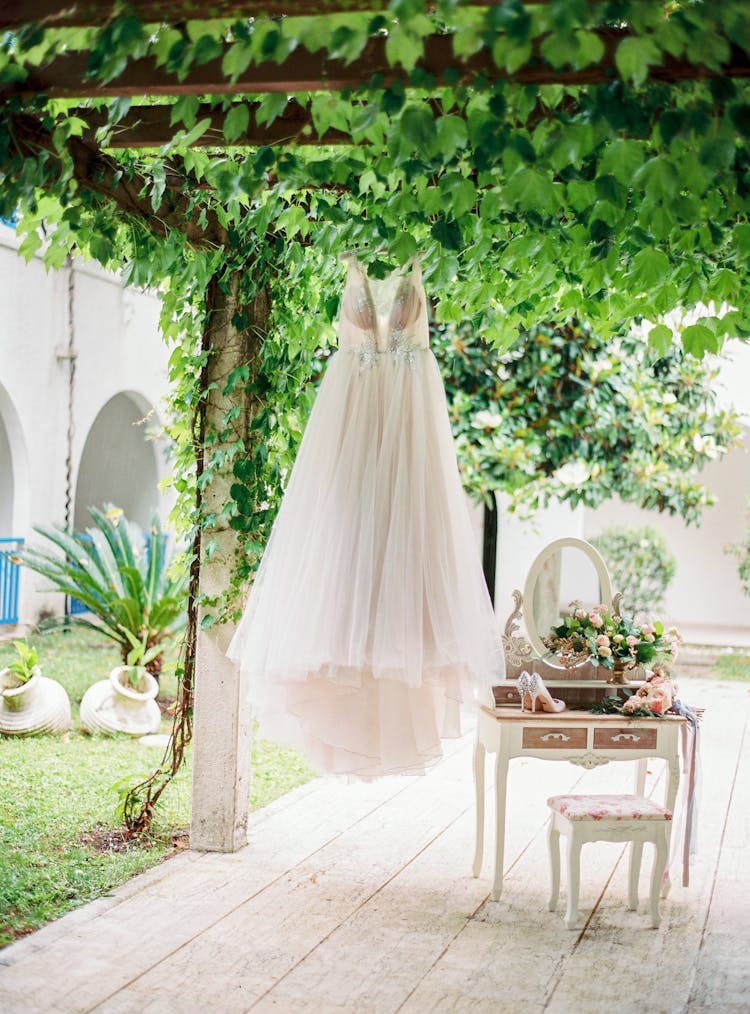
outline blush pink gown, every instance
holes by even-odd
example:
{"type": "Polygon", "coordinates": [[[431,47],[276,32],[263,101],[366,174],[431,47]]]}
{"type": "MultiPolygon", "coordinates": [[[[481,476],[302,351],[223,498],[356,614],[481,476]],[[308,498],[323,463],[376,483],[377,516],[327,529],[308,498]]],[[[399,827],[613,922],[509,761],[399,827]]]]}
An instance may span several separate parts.
{"type": "Polygon", "coordinates": [[[441,739],[460,735],[460,704],[491,701],[490,686],[505,675],[499,633],[485,584],[456,461],[442,381],[428,342],[427,312],[419,262],[380,281],[369,278],[363,266],[351,256],[338,325],[338,350],[332,355],[302,441],[288,487],[241,620],[227,653],[250,673],[251,693],[262,736],[300,748],[318,770],[369,778],[397,772],[419,773],[442,755],[441,739]]]}

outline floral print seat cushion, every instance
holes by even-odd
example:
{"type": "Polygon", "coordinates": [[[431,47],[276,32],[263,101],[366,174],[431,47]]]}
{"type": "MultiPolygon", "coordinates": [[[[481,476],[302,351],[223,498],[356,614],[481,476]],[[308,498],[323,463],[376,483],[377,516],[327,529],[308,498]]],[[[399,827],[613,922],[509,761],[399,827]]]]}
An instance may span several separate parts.
{"type": "Polygon", "coordinates": [[[570,794],[550,797],[547,802],[549,807],[571,821],[580,820],[630,820],[635,819],[658,820],[672,820],[672,813],[662,806],[642,796],[622,794],[570,794]]]}

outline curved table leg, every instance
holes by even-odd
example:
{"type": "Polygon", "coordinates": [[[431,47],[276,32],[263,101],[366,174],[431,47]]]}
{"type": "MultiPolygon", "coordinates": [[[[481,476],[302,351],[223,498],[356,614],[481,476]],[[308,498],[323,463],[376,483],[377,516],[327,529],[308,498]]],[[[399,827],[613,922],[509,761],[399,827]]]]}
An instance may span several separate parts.
{"type": "Polygon", "coordinates": [[[495,769],[495,864],[493,884],[491,898],[495,901],[499,899],[502,892],[503,876],[507,781],[509,758],[503,743],[502,739],[496,756],[495,769]]]}

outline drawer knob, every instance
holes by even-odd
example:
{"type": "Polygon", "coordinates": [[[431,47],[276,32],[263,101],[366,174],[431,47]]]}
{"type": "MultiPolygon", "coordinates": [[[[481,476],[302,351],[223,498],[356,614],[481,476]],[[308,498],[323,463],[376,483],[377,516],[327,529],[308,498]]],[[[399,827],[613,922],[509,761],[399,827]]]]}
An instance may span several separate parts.
{"type": "Polygon", "coordinates": [[[639,735],[632,733],[622,733],[612,736],[612,742],[626,741],[630,741],[634,743],[639,742],[641,738],[639,735]]]}

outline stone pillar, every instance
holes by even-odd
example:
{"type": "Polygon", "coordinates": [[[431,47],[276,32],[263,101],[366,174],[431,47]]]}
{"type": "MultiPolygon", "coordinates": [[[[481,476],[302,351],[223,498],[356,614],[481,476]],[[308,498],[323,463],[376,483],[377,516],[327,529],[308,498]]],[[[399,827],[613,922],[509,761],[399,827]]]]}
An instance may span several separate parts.
{"type": "MultiPolygon", "coordinates": [[[[250,765],[252,726],[247,687],[237,667],[226,658],[225,652],[233,631],[227,624],[203,630],[199,622],[197,645],[193,726],[193,757],[191,847],[199,850],[232,852],[246,845],[250,784],[250,765]]],[[[216,386],[210,391],[206,419],[207,432],[222,434],[220,442],[211,444],[208,454],[221,449],[221,441],[248,440],[253,406],[240,384],[229,397],[223,394],[229,372],[240,364],[249,363],[251,378],[258,360],[258,351],[267,326],[271,306],[266,291],[261,292],[251,306],[241,307],[248,324],[240,331],[231,323],[239,308],[237,299],[238,279],[237,274],[219,284],[214,278],[207,293],[209,354],[208,383],[216,386]],[[225,414],[241,398],[246,399],[241,415],[232,423],[232,433],[223,433],[225,414]]],[[[229,498],[229,489],[233,479],[230,465],[227,471],[217,476],[203,492],[203,513],[216,515],[216,524],[204,536],[216,543],[217,551],[201,563],[200,591],[210,599],[220,595],[226,588],[238,537],[220,515],[229,498]]]]}

